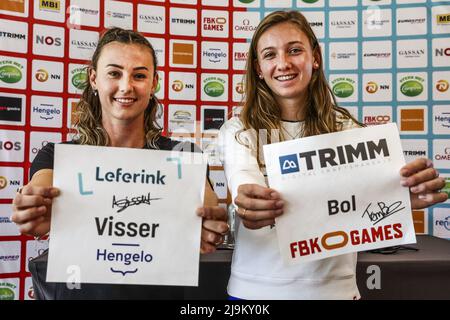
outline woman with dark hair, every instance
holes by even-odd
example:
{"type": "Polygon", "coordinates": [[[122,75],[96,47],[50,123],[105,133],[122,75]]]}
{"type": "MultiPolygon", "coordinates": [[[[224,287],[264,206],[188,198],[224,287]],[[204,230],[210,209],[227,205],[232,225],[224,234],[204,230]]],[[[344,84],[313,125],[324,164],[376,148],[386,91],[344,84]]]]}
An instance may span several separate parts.
{"type": "MultiPolygon", "coordinates": [[[[305,17],[298,11],[277,11],[268,15],[261,21],[252,38],[246,67],[244,107],[239,118],[233,117],[222,126],[219,136],[220,154],[234,202],[238,207],[237,212],[242,223],[236,227],[236,241],[228,290],[230,296],[242,299],[348,299],[359,298],[355,275],[357,254],[347,254],[294,266],[284,266],[278,246],[274,225],[275,218],[283,214],[284,203],[280,193],[267,187],[262,150],[262,144],[282,141],[362,127],[347,110],[338,106],[335,96],[328,84],[323,71],[321,51],[318,41],[305,17]]],[[[447,195],[439,191],[445,183],[428,159],[418,159],[401,168],[399,180],[411,189],[411,204],[414,209],[423,208],[446,200],[447,195]]]]}
{"type": "MultiPolygon", "coordinates": [[[[85,88],[78,106],[76,126],[78,130],[78,137],[69,143],[86,145],[186,151],[196,151],[195,145],[176,142],[161,136],[161,130],[156,123],[156,115],[160,104],[154,94],[158,81],[156,56],[152,45],[139,33],[118,28],[113,28],[105,32],[100,39],[88,69],[89,82],[85,88]]],[[[13,214],[11,218],[19,227],[20,233],[40,237],[49,232],[52,200],[60,192],[52,186],[54,151],[54,144],[47,144],[38,154],[32,164],[30,174],[31,180],[16,196],[13,202],[13,214]]],[[[197,214],[203,217],[200,252],[207,253],[215,251],[216,246],[222,242],[224,234],[228,231],[226,210],[217,206],[217,198],[210,185],[206,182],[205,193],[205,207],[199,208],[197,214]]],[[[166,287],[150,287],[142,297],[142,290],[134,290],[140,294],[134,295],[127,289],[128,295],[123,294],[127,287],[132,288],[136,286],[98,286],[99,294],[94,298],[163,298],[180,297],[181,289],[166,287]]],[[[85,299],[90,296],[80,296],[85,299]]]]}

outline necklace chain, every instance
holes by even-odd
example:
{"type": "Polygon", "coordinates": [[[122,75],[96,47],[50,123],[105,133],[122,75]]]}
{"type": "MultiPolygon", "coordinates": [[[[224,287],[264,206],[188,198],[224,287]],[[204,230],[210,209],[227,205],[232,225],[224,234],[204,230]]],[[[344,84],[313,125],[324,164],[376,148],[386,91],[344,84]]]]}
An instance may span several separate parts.
{"type": "Polygon", "coordinates": [[[299,130],[295,135],[291,135],[289,131],[287,129],[283,128],[284,132],[292,139],[295,139],[301,136],[302,131],[301,127],[299,130]]]}

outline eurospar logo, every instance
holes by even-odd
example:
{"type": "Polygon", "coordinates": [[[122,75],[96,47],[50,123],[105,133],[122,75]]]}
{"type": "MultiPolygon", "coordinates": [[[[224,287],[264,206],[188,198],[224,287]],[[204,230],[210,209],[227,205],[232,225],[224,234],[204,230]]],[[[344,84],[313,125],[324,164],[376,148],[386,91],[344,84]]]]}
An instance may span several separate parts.
{"type": "Polygon", "coordinates": [[[282,175],[298,172],[306,173],[314,170],[340,166],[350,164],[363,162],[382,158],[386,158],[390,156],[389,150],[386,139],[380,139],[377,141],[370,140],[353,145],[350,144],[333,148],[327,148],[303,152],[296,154],[291,154],[279,157],[280,170],[282,175]]]}

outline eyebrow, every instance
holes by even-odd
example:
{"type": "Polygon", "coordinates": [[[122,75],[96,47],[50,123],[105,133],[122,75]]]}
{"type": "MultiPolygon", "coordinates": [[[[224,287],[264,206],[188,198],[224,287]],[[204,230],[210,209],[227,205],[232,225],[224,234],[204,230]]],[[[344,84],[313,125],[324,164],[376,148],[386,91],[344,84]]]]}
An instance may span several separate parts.
{"type": "MultiPolygon", "coordinates": [[[[291,41],[287,43],[288,45],[299,44],[304,45],[304,43],[300,41],[291,41]]],[[[264,48],[260,51],[261,53],[265,51],[266,50],[274,49],[273,45],[272,47],[268,47],[264,48]]]]}
{"type": "MultiPolygon", "coordinates": [[[[120,69],[124,69],[124,67],[116,64],[109,64],[105,67],[115,67],[120,69]]],[[[148,71],[149,70],[148,68],[144,66],[139,66],[141,67],[136,67],[132,69],[135,70],[144,70],[144,69],[148,71]]]]}

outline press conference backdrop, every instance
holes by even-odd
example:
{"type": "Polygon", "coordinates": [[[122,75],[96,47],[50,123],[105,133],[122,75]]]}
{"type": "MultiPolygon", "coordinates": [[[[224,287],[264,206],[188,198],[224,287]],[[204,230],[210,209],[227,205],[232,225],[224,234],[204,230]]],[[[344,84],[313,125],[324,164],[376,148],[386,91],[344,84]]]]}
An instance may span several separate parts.
{"type": "MultiPolygon", "coordinates": [[[[117,26],[142,32],[156,48],[160,80],[156,94],[163,104],[159,119],[165,135],[196,142],[209,155],[212,182],[223,206],[230,200],[224,175],[215,152],[217,130],[227,118],[239,114],[243,92],[242,78],[250,39],[260,19],[273,10],[280,9],[300,10],[305,14],[319,39],[323,50],[324,66],[331,86],[341,104],[368,126],[397,121],[400,130],[406,161],[422,156],[433,159],[442,176],[447,177],[446,192],[450,186],[450,1],[418,0],[158,0],[152,1],[66,0],[0,0],[0,299],[33,299],[33,290],[27,262],[45,249],[49,245],[21,235],[10,221],[12,199],[17,189],[28,182],[30,165],[37,153],[46,143],[68,140],[73,136],[74,111],[86,79],[85,67],[96,46],[100,32],[108,27],[117,26]]],[[[416,232],[450,239],[450,206],[448,202],[432,209],[414,211],[416,232]]]]}

